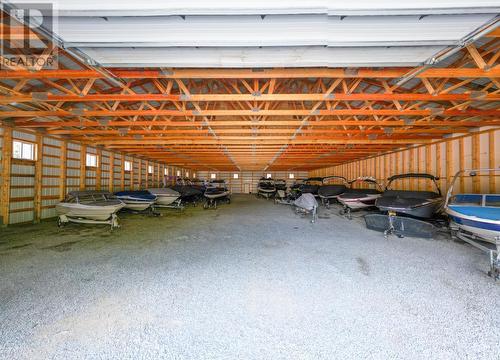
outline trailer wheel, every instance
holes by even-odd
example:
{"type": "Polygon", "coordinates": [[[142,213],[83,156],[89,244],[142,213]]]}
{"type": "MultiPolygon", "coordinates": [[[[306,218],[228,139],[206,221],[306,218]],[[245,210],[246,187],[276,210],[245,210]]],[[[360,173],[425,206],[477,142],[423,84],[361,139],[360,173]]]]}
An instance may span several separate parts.
{"type": "Polygon", "coordinates": [[[209,206],[207,202],[206,201],[203,205],[203,209],[205,210],[208,209],[209,206]]]}
{"type": "Polygon", "coordinates": [[[58,218],[57,222],[57,226],[60,228],[64,227],[65,224],[61,221],[61,218],[58,218]]]}

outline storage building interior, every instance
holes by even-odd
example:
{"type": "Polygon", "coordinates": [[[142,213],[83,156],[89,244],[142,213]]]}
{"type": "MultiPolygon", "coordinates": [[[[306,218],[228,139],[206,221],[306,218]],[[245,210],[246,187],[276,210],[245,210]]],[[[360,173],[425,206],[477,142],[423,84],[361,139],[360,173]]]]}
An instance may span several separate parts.
{"type": "Polygon", "coordinates": [[[410,4],[391,0],[339,2],[321,1],[185,1],[181,4],[158,1],[17,1],[1,3],[0,141],[0,358],[312,358],[389,358],[420,357],[493,358],[500,353],[499,323],[490,314],[498,311],[498,281],[500,273],[500,2],[496,0],[425,0],[410,4]],[[397,337],[412,337],[411,345],[397,337]]]}

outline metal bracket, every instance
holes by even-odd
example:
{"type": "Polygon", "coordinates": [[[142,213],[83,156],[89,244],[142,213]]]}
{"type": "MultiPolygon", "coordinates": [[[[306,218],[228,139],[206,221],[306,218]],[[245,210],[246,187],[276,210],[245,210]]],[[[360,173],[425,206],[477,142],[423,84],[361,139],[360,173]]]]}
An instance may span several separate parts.
{"type": "Polygon", "coordinates": [[[484,100],[486,98],[487,94],[487,92],[483,91],[472,91],[470,94],[471,99],[474,100],[484,100]]]}
{"type": "Polygon", "coordinates": [[[428,110],[430,110],[432,116],[438,116],[443,115],[444,112],[444,108],[428,108],[428,110]]]}
{"type": "Polygon", "coordinates": [[[32,95],[32,100],[37,101],[44,101],[48,100],[48,93],[46,92],[33,92],[32,95]]]}

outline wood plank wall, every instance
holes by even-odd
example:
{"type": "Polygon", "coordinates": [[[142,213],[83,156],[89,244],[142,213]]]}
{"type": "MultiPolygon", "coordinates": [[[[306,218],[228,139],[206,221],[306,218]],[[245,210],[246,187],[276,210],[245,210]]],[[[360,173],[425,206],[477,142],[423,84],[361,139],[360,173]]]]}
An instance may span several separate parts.
{"type": "Polygon", "coordinates": [[[43,219],[56,216],[55,206],[69,191],[78,190],[103,190],[116,191],[161,186],[165,169],[169,168],[171,172],[181,171],[183,173],[191,171],[161,163],[129,156],[125,154],[118,153],[32,132],[4,127],[0,127],[0,225],[29,222],[37,222],[43,219]],[[12,140],[21,140],[35,144],[37,153],[36,161],[12,159],[12,140]],[[86,167],[85,162],[87,153],[98,155],[98,167],[86,167]],[[132,162],[132,171],[124,171],[124,161],[132,162]],[[147,174],[148,165],[153,165],[153,174],[147,174]]]}
{"type": "MultiPolygon", "coordinates": [[[[309,176],[319,176],[338,175],[353,179],[360,176],[372,176],[382,183],[391,175],[409,172],[426,172],[440,177],[439,185],[443,193],[447,190],[456,172],[461,169],[484,168],[500,168],[500,129],[479,129],[479,131],[466,136],[456,136],[428,145],[408,148],[406,149],[326,168],[310,171],[309,176]]],[[[500,172],[495,176],[484,176],[472,178],[460,178],[458,191],[467,192],[500,193],[500,172]]],[[[410,190],[422,190],[429,182],[411,180],[406,180],[396,184],[399,189],[410,190]]]]}

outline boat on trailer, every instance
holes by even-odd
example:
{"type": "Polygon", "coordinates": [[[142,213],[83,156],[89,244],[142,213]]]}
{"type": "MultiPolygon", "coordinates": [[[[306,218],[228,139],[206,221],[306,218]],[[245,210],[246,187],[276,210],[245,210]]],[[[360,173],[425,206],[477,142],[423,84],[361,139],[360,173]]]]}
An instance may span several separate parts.
{"type": "Polygon", "coordinates": [[[496,173],[500,174],[500,169],[472,169],[470,170],[463,170],[456,173],[447,193],[445,204],[445,211],[450,219],[450,228],[452,237],[460,239],[488,253],[490,258],[490,268],[489,275],[498,280],[500,273],[500,194],[496,194],[480,193],[481,194],[468,193],[454,194],[455,186],[458,179],[462,177],[497,176],[496,173]]]}
{"type": "Polygon", "coordinates": [[[348,190],[349,185],[346,178],[341,176],[330,176],[322,178],[322,185],[318,189],[317,193],[323,205],[329,209],[331,202],[335,201],[338,197],[340,195],[344,193],[348,190]]]}
{"type": "Polygon", "coordinates": [[[386,188],[382,195],[376,199],[375,206],[384,214],[371,214],[364,216],[367,228],[378,231],[382,231],[387,238],[390,234],[394,234],[400,237],[408,236],[432,238],[438,229],[431,221],[442,210],[443,204],[443,199],[437,181],[440,179],[430,174],[420,173],[408,173],[391,176],[388,180],[386,188]],[[394,185],[397,181],[412,181],[425,181],[426,188],[432,187],[436,190],[399,190],[393,189],[394,185]]]}
{"type": "Polygon", "coordinates": [[[380,211],[391,213],[395,213],[399,215],[408,215],[416,218],[429,219],[433,217],[436,213],[442,209],[443,203],[443,198],[437,182],[440,179],[430,174],[420,173],[408,173],[406,174],[394,175],[389,178],[386,188],[381,197],[376,200],[375,204],[380,211]],[[410,179],[429,180],[436,191],[420,190],[416,191],[408,190],[396,190],[390,189],[397,180],[403,180],[410,179]]]}
{"type": "Polygon", "coordinates": [[[112,228],[119,227],[118,220],[116,213],[126,205],[126,204],[109,192],[103,191],[73,191],[68,193],[65,199],[56,205],[55,209],[58,214],[58,225],[60,227],[69,222],[96,224],[109,224],[112,228]]]}
{"type": "Polygon", "coordinates": [[[312,193],[305,193],[300,195],[297,199],[293,201],[293,205],[296,213],[303,215],[311,214],[312,216],[311,223],[315,223],[317,219],[317,213],[318,203],[315,197],[312,193]]]}
{"type": "Polygon", "coordinates": [[[181,194],[170,188],[167,187],[163,188],[150,188],[146,190],[157,197],[155,204],[155,208],[156,207],[182,208],[181,199],[181,194]]]}
{"type": "Polygon", "coordinates": [[[268,199],[274,196],[276,192],[275,182],[272,178],[268,178],[262,177],[259,181],[257,188],[257,196],[263,197],[267,199],[268,199]]]}
{"type": "Polygon", "coordinates": [[[216,209],[218,204],[224,202],[230,204],[231,200],[230,195],[231,194],[224,180],[212,180],[208,185],[204,193],[205,202],[202,208],[207,209],[211,208],[216,209]]]}
{"type": "Polygon", "coordinates": [[[115,196],[126,204],[124,208],[134,211],[144,211],[152,208],[155,203],[157,199],[157,196],[145,190],[137,190],[133,191],[124,191],[116,192],[115,196]]]}
{"type": "Polygon", "coordinates": [[[351,219],[351,211],[375,207],[375,202],[382,194],[382,189],[380,184],[372,177],[359,177],[349,182],[350,187],[343,193],[337,196],[337,200],[343,205],[343,209],[340,210],[340,215],[344,215],[349,219],[351,219]],[[360,184],[368,187],[362,188],[354,187],[360,184]]]}

